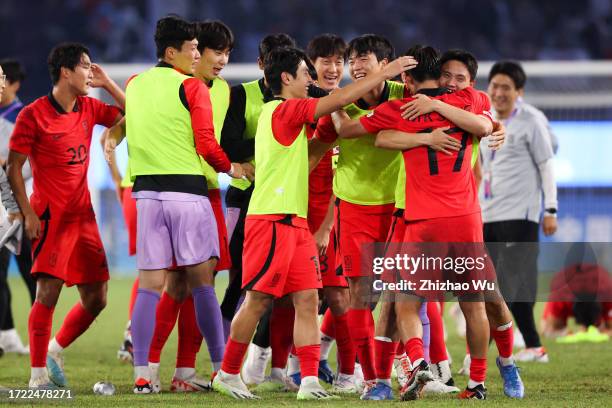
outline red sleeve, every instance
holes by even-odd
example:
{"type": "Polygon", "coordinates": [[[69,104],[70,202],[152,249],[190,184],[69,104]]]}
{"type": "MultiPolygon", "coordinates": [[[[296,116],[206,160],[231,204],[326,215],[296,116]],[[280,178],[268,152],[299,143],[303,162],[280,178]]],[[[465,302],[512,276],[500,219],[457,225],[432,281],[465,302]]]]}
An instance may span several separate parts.
{"type": "Polygon", "coordinates": [[[398,123],[401,119],[400,113],[391,108],[390,102],[385,102],[377,107],[372,111],[359,119],[362,125],[368,133],[377,133],[381,130],[390,129],[396,129],[398,123]]]}
{"type": "Polygon", "coordinates": [[[138,74],[134,74],[130,76],[125,82],[124,86],[126,89],[131,80],[135,78],[138,74]]]}
{"type": "Polygon", "coordinates": [[[23,108],[17,117],[17,118],[9,143],[9,149],[25,155],[30,155],[32,147],[36,140],[37,130],[37,126],[30,107],[23,108]]]}
{"type": "Polygon", "coordinates": [[[108,128],[114,125],[117,119],[118,115],[123,116],[123,111],[119,107],[101,102],[100,100],[93,98],[89,98],[87,99],[91,106],[94,123],[104,126],[108,128]]]}
{"type": "Polygon", "coordinates": [[[331,116],[332,115],[325,115],[318,120],[315,137],[325,143],[332,143],[336,140],[338,136],[335,130],[331,116]]]}
{"type": "Polygon", "coordinates": [[[215,137],[211,103],[208,89],[198,78],[187,78],[182,85],[185,93],[185,97],[189,108],[197,153],[203,157],[213,168],[216,172],[228,172],[231,168],[231,164],[225,153],[219,145],[215,137]]]}
{"type": "Polygon", "coordinates": [[[475,110],[474,113],[480,114],[488,118],[493,122],[496,122],[491,111],[491,103],[488,94],[482,91],[478,91],[479,101],[475,110]]]}
{"type": "Polygon", "coordinates": [[[272,115],[272,129],[275,139],[284,146],[288,146],[292,144],[299,135],[304,125],[310,123],[315,123],[314,117],[318,100],[314,98],[306,98],[304,99],[289,99],[281,103],[274,111],[272,115]]]}
{"type": "Polygon", "coordinates": [[[448,103],[460,108],[478,115],[483,115],[493,122],[495,121],[490,111],[490,103],[487,95],[480,91],[478,91],[471,87],[469,87],[449,95],[448,103]],[[487,107],[489,109],[483,109],[487,107]]]}

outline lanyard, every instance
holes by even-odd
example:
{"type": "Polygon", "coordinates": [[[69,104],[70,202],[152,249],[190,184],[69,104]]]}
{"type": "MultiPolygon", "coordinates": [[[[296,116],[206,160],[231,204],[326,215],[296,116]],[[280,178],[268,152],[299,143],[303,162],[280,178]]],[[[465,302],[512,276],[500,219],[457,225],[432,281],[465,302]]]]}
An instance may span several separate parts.
{"type": "MultiPolygon", "coordinates": [[[[517,105],[513,110],[508,118],[502,121],[507,130],[508,129],[508,125],[517,114],[520,108],[520,100],[517,100],[517,105]]],[[[491,152],[490,159],[492,161],[494,160],[496,151],[492,150],[491,152]]]]}
{"type": "Polygon", "coordinates": [[[23,105],[21,102],[17,101],[10,106],[10,107],[0,114],[0,118],[5,118],[7,115],[15,110],[20,108],[24,106],[23,105]]]}

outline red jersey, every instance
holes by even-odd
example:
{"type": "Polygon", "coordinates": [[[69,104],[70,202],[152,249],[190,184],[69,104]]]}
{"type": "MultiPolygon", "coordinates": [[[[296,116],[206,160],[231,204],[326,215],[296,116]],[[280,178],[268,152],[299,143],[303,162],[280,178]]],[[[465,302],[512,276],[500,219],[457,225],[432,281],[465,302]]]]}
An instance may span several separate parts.
{"type": "MultiPolygon", "coordinates": [[[[404,213],[405,220],[415,220],[459,216],[480,212],[476,184],[471,170],[470,159],[472,155],[473,139],[469,134],[435,112],[420,116],[413,121],[402,119],[400,107],[413,99],[411,98],[383,103],[367,116],[360,118],[361,123],[368,132],[373,133],[386,129],[394,129],[410,133],[425,133],[441,127],[450,126],[449,134],[461,141],[462,146],[460,150],[450,155],[439,153],[426,146],[410,149],[403,152],[406,174],[406,209],[404,213]]],[[[454,106],[478,114],[483,113],[483,100],[480,94],[472,88],[468,88],[451,94],[445,89],[426,90],[421,92],[454,106]]]]}
{"type": "MultiPolygon", "coordinates": [[[[321,159],[319,163],[311,172],[309,176],[309,207],[323,207],[327,208],[332,194],[333,194],[333,177],[332,162],[333,150],[329,149],[321,159]]],[[[317,129],[317,124],[313,124],[307,127],[307,133],[309,140],[315,137],[315,129],[317,129]]]]}
{"type": "Polygon", "coordinates": [[[9,149],[28,156],[33,175],[33,193],[30,199],[33,210],[40,216],[48,210],[51,217],[78,217],[92,212],[92,206],[87,183],[87,176],[89,161],[89,153],[94,125],[98,124],[108,127],[113,125],[121,111],[118,107],[109,105],[91,97],[78,97],[73,111],[66,113],[50,93],[36,100],[21,111],[17,119],[10,141],[9,149]]]}

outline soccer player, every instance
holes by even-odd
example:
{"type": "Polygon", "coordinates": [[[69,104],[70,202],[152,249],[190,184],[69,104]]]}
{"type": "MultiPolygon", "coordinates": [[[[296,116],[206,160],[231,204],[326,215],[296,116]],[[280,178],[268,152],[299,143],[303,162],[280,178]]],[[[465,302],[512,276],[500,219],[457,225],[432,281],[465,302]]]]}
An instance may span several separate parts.
{"type": "MultiPolygon", "coordinates": [[[[226,115],[221,138],[221,145],[232,161],[240,162],[251,179],[254,174],[255,135],[259,116],[264,102],[264,92],[267,87],[267,81],[263,78],[233,86],[230,92],[230,105],[226,115]]],[[[232,179],[226,193],[227,227],[232,265],[230,272],[230,283],[221,304],[224,324],[224,336],[227,341],[231,321],[242,300],[242,257],[244,237],[244,224],[253,186],[249,180],[232,179]]],[[[248,354],[242,370],[243,379],[248,384],[258,384],[264,381],[266,367],[271,356],[270,337],[270,313],[267,313],[260,321],[253,341],[249,346],[248,354]]],[[[295,46],[295,41],[287,33],[269,34],[262,39],[258,47],[259,55],[257,61],[259,68],[263,71],[264,63],[269,53],[278,48],[295,46]]]]}
{"type": "MultiPolygon", "coordinates": [[[[22,66],[18,61],[11,59],[0,60],[0,65],[6,77],[0,103],[0,164],[4,166],[8,157],[9,145],[9,140],[12,133],[17,116],[24,106],[17,94],[25,78],[25,74],[22,66]]],[[[7,299],[6,308],[0,300],[0,346],[7,353],[29,354],[29,349],[24,346],[14,325],[11,303],[11,292],[7,280],[9,263],[12,255],[8,248],[1,248],[0,253],[0,297],[7,299]]],[[[19,270],[28,290],[31,302],[35,301],[36,284],[31,272],[32,261],[31,254],[31,242],[24,236],[21,242],[21,252],[15,256],[19,270]]],[[[30,193],[32,183],[30,166],[27,162],[24,167],[24,176],[28,193],[30,193]]]]}
{"type": "Polygon", "coordinates": [[[320,349],[316,315],[318,302],[317,289],[321,288],[316,247],[307,225],[308,195],[308,160],[306,126],[363,95],[386,79],[414,66],[414,59],[407,57],[398,59],[379,72],[320,99],[306,98],[311,81],[307,56],[297,49],[284,48],[272,52],[265,64],[264,72],[274,98],[264,106],[258,123],[256,155],[258,181],[254,190],[247,217],[244,257],[243,286],[247,291],[245,301],[233,320],[222,367],[213,382],[213,388],[235,398],[254,398],[240,378],[240,366],[257,322],[275,299],[290,293],[295,310],[294,341],[301,368],[301,383],[297,399],[326,399],[333,398],[319,384],[317,376],[320,349]],[[269,246],[260,243],[269,241],[269,246]]]}
{"type": "MultiPolygon", "coordinates": [[[[423,146],[413,149],[415,141],[404,134],[394,133],[381,134],[377,136],[377,145],[381,147],[402,150],[406,167],[406,209],[404,215],[407,224],[404,242],[482,242],[482,230],[474,180],[470,165],[463,163],[471,157],[472,141],[464,131],[480,137],[490,134],[493,128],[490,117],[480,117],[476,124],[472,121],[473,115],[463,109],[472,110],[479,100],[479,94],[471,88],[452,94],[438,87],[440,72],[438,52],[430,47],[415,46],[409,50],[419,61],[419,66],[414,70],[402,75],[412,94],[418,92],[436,96],[447,104],[440,104],[441,112],[418,118],[413,121],[401,120],[400,106],[406,101],[390,102],[379,107],[371,114],[356,121],[343,120],[339,130],[341,137],[353,137],[367,131],[374,133],[386,129],[394,129],[412,133],[451,125],[460,127],[461,147],[459,151],[450,155],[437,154],[423,146]]],[[[402,399],[417,399],[424,385],[433,378],[428,365],[424,360],[422,338],[422,328],[418,313],[423,293],[417,290],[396,294],[395,310],[400,334],[413,368],[407,384],[401,390],[402,399]]],[[[472,358],[472,374],[466,390],[460,394],[460,398],[484,398],[486,394],[484,386],[488,337],[488,324],[481,293],[460,293],[460,303],[468,321],[470,349],[476,357],[472,358]]],[[[405,279],[413,279],[412,274],[405,279]]]]}
{"type": "Polygon", "coordinates": [[[520,64],[510,61],[500,61],[490,69],[488,90],[497,118],[506,125],[508,137],[513,142],[506,148],[494,153],[483,145],[480,155],[482,161],[483,179],[480,191],[480,201],[483,209],[484,235],[486,242],[515,242],[507,247],[491,246],[491,256],[495,263],[505,260],[497,271],[501,290],[525,340],[526,348],[515,355],[515,360],[548,363],[549,357],[541,343],[535,324],[533,311],[537,282],[538,231],[541,221],[543,233],[548,236],[554,234],[557,228],[557,193],[552,160],[554,154],[553,145],[546,118],[539,110],[519,100],[524,92],[526,76],[520,64]],[[542,195],[544,199],[544,209],[542,217],[542,195]]]}
{"type": "Polygon", "coordinates": [[[86,96],[91,87],[102,87],[110,93],[120,106],[124,106],[125,98],[121,90],[98,65],[91,63],[89,50],[81,44],[65,43],[53,48],[47,60],[54,88],[48,95],[37,99],[20,112],[11,138],[7,172],[12,189],[25,221],[25,232],[32,241],[33,273],[37,279],[36,300],[30,312],[28,327],[30,342],[31,375],[29,386],[35,388],[46,388],[67,385],[63,370],[62,351],[84,332],[106,305],[107,282],[109,277],[104,249],[99,234],[87,184],[87,175],[92,128],[97,124],[109,127],[118,122],[122,116],[122,110],[86,96]],[[49,343],[54,308],[64,285],[78,287],[80,300],[69,312],[54,339],[49,343]],[[33,170],[34,192],[28,202],[22,172],[26,160],[30,161],[33,170]]]}
{"type": "Polygon", "coordinates": [[[148,366],[149,352],[155,324],[155,312],[164,283],[172,284],[181,281],[180,274],[186,273],[193,299],[197,321],[203,319],[208,310],[206,294],[210,287],[205,282],[212,274],[220,253],[214,216],[207,194],[208,190],[202,158],[217,171],[223,171],[234,177],[243,177],[242,169],[239,164],[230,162],[215,139],[212,111],[208,89],[200,79],[191,77],[200,58],[195,24],[189,23],[179,17],[169,16],[158,21],[155,36],[157,55],[160,60],[157,66],[133,78],[127,86],[126,119],[110,130],[105,149],[108,155],[122,139],[123,134],[128,133],[130,173],[134,182],[133,195],[137,200],[137,256],[139,271],[139,289],[132,316],[132,334],[134,345],[135,394],[158,392],[151,384],[151,373],[148,366]],[[169,267],[179,267],[169,273],[169,267]]]}

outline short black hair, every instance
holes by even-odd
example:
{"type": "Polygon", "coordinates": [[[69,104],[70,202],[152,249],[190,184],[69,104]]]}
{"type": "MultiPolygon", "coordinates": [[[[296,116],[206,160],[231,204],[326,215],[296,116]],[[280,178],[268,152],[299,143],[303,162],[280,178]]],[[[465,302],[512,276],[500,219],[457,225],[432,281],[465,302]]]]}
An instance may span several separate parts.
{"type": "Polygon", "coordinates": [[[48,57],[47,63],[52,82],[55,86],[59,81],[62,67],[74,70],[81,61],[81,58],[84,53],[90,56],[90,52],[88,48],[82,44],[78,43],[61,43],[52,49],[48,57]]]}
{"type": "Polygon", "coordinates": [[[440,68],[446,63],[450,61],[457,61],[463,63],[466,67],[469,73],[471,82],[476,80],[478,68],[478,63],[474,55],[467,51],[459,49],[451,49],[442,54],[440,61],[440,68]]]}
{"type": "Polygon", "coordinates": [[[384,59],[391,61],[394,57],[395,51],[390,41],[386,38],[382,36],[374,34],[365,34],[351,40],[346,48],[345,57],[348,60],[354,53],[356,56],[365,55],[371,53],[375,54],[378,62],[382,61],[384,59]]]}
{"type": "Polygon", "coordinates": [[[276,95],[281,93],[282,89],[282,82],[281,75],[284,71],[295,77],[299,66],[302,61],[306,63],[310,71],[315,71],[305,52],[295,47],[282,47],[271,51],[265,61],[264,68],[264,75],[272,94],[276,95]]]}
{"type": "Polygon", "coordinates": [[[412,56],[418,61],[418,65],[412,69],[405,72],[409,75],[417,82],[423,82],[427,80],[439,80],[441,73],[440,54],[438,50],[430,46],[416,45],[406,51],[403,55],[412,56]]]}
{"type": "Polygon", "coordinates": [[[499,61],[494,64],[489,73],[488,82],[490,82],[495,75],[500,74],[506,75],[511,78],[517,90],[523,89],[525,85],[527,78],[524,70],[519,62],[506,60],[508,61],[499,61]]]}
{"type": "Polygon", "coordinates": [[[0,65],[2,68],[4,75],[6,75],[6,80],[11,83],[22,82],[25,80],[26,76],[24,69],[22,65],[18,60],[14,59],[7,58],[7,59],[0,60],[0,65]]]}
{"type": "Polygon", "coordinates": [[[324,58],[334,56],[344,57],[347,45],[345,41],[338,35],[326,33],[317,36],[310,40],[306,49],[306,53],[313,64],[317,58],[324,58]]]}
{"type": "Polygon", "coordinates": [[[157,58],[163,58],[165,54],[165,50],[169,47],[171,47],[181,51],[182,46],[185,41],[191,41],[197,37],[196,24],[187,21],[176,15],[169,15],[157,21],[155,36],[156,52],[157,58]]]}
{"type": "Polygon", "coordinates": [[[269,54],[274,50],[281,47],[296,47],[296,41],[292,37],[285,33],[276,33],[274,34],[270,34],[264,37],[261,41],[258,48],[260,61],[261,60],[265,65],[265,61],[269,54]]]}
{"type": "Polygon", "coordinates": [[[218,51],[222,51],[226,49],[232,50],[234,46],[234,36],[230,28],[222,22],[218,20],[207,20],[197,24],[197,28],[198,50],[202,53],[206,47],[207,48],[218,51]]]}

